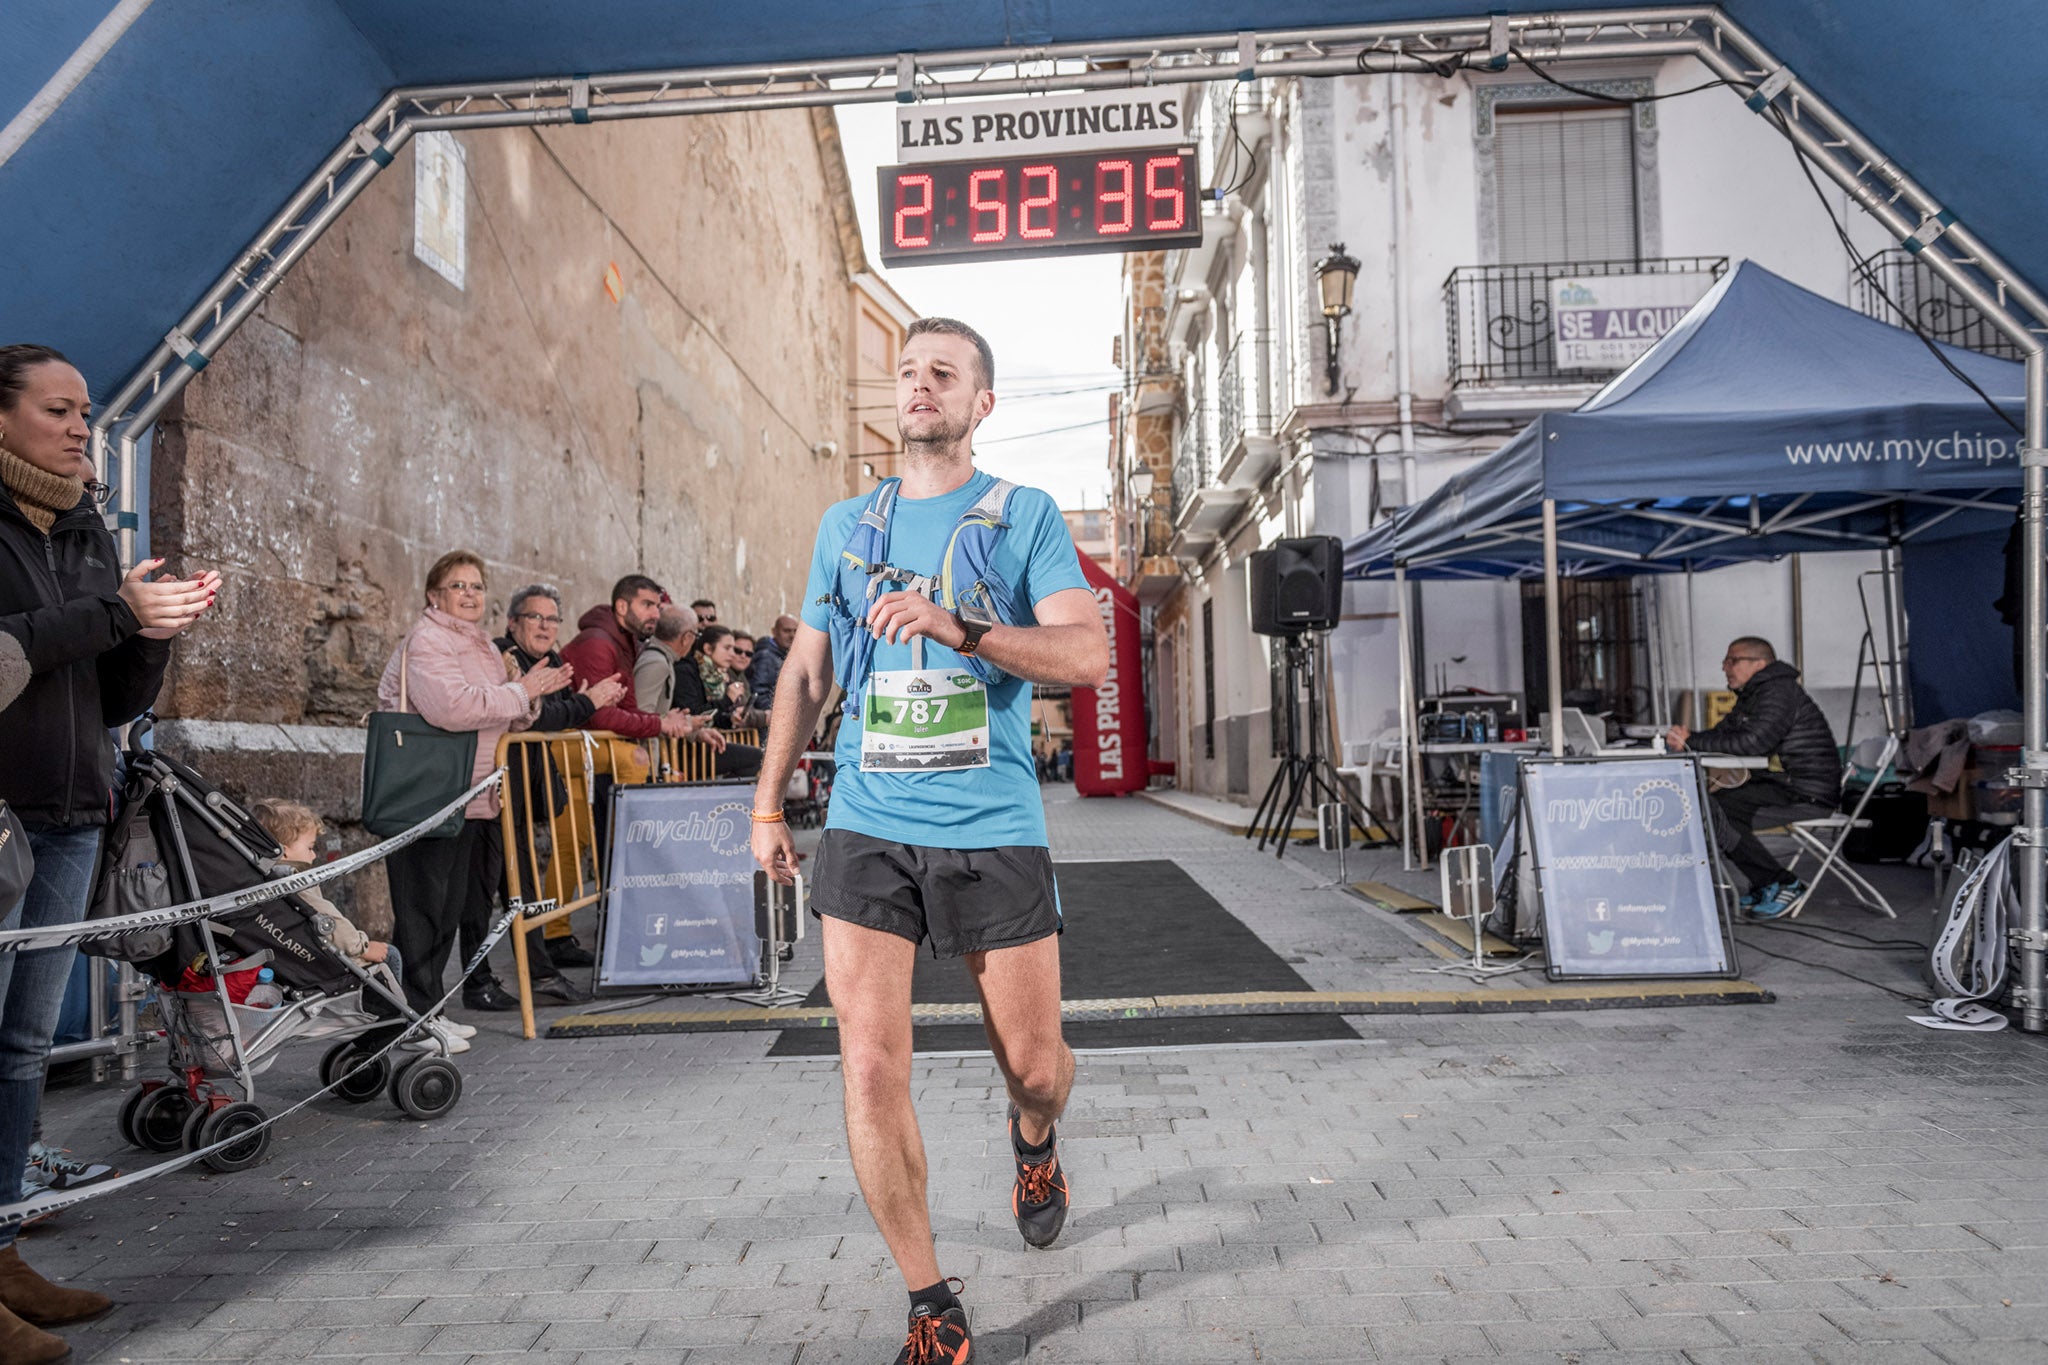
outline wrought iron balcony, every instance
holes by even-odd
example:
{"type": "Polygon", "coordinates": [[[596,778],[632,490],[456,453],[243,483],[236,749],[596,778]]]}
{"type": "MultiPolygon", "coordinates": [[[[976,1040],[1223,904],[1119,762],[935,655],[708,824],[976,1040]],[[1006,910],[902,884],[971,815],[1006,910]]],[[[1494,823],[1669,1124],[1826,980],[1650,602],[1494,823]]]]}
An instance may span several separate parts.
{"type": "Polygon", "coordinates": [[[1220,367],[1217,383],[1218,424],[1219,446],[1226,451],[1242,436],[1270,434],[1270,419],[1264,393],[1260,387],[1261,354],[1266,346],[1265,338],[1240,334],[1234,340],[1220,367]]]}
{"type": "Polygon", "coordinates": [[[1858,270],[1854,278],[1854,306],[1867,315],[1903,328],[1916,323],[1919,331],[1934,340],[2007,360],[2020,361],[2025,357],[2019,346],[1921,260],[1901,248],[1882,252],[1870,262],[1869,274],[1858,270]]]}
{"type": "Polygon", "coordinates": [[[1198,490],[1212,481],[1211,453],[1208,448],[1206,414],[1197,405],[1186,412],[1176,445],[1171,494],[1172,517],[1178,522],[1198,490]]]}
{"type": "Polygon", "coordinates": [[[1728,267],[1727,257],[1691,257],[1589,262],[1569,262],[1457,267],[1443,285],[1452,388],[1468,385],[1582,383],[1617,371],[1558,367],[1551,318],[1551,280],[1562,277],[1661,274],[1695,274],[1717,279],[1728,267]]]}

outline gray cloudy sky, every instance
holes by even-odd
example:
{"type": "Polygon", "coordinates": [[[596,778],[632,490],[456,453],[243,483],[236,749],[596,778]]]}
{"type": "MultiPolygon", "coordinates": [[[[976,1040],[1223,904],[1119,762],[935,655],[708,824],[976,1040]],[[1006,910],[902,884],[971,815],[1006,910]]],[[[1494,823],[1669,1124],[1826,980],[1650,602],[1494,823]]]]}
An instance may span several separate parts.
{"type": "MultiPolygon", "coordinates": [[[[890,283],[920,314],[954,316],[976,327],[989,339],[997,358],[997,406],[977,435],[978,465],[1004,478],[1045,489],[1065,508],[1104,507],[1107,487],[1108,399],[1119,378],[1110,362],[1111,344],[1120,329],[1119,255],[1098,255],[905,268],[884,272],[890,283]]],[[[867,253],[879,271],[876,169],[892,161],[894,105],[861,105],[836,108],[867,253]]]]}

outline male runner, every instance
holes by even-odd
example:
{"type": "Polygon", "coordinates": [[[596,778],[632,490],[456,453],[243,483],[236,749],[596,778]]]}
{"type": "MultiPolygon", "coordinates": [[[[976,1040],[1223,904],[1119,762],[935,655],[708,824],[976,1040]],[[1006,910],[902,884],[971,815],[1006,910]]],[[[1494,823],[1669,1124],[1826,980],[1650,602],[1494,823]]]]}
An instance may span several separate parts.
{"type": "Polygon", "coordinates": [[[928,938],[934,957],[962,957],[979,990],[987,1035],[1009,1091],[1008,1134],[1017,1161],[1012,1211],[1029,1246],[1049,1247],[1063,1226],[1069,1201],[1053,1129],[1070,1092],[1075,1062],[1060,1033],[1059,910],[1030,745],[1031,682],[1099,686],[1108,668],[1107,637],[1063,519],[1048,494],[1018,487],[1002,505],[986,574],[1010,589],[993,625],[985,601],[948,612],[941,578],[962,537],[989,536],[962,520],[1004,490],[972,464],[972,435],[994,406],[992,349],[974,329],[952,319],[926,318],[911,324],[896,375],[896,407],[905,449],[901,487],[884,513],[871,495],[837,503],[822,518],[799,630],[780,673],[754,809],[753,855],[777,881],[792,883],[798,863],[780,806],[792,769],[838,678],[856,704],[839,729],[837,779],[810,886],[811,911],[821,917],[828,994],[838,1016],[849,1151],[867,1205],[910,1290],[910,1331],[897,1365],[963,1365],[972,1350],[966,1314],[937,1261],[927,1202],[925,1153],[911,1099],[911,982],[917,946],[928,938]],[[865,511],[885,527],[885,543],[865,560],[847,551],[865,511]],[[848,676],[871,647],[864,676],[848,676]]]}

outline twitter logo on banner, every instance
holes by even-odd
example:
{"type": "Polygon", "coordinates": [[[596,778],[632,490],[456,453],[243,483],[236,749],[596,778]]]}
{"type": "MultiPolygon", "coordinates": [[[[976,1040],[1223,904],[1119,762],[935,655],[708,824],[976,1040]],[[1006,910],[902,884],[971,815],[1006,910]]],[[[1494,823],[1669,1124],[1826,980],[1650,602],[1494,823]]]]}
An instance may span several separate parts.
{"type": "Polygon", "coordinates": [[[641,967],[651,968],[660,964],[667,952],[667,946],[661,942],[642,946],[639,951],[641,967]]]}

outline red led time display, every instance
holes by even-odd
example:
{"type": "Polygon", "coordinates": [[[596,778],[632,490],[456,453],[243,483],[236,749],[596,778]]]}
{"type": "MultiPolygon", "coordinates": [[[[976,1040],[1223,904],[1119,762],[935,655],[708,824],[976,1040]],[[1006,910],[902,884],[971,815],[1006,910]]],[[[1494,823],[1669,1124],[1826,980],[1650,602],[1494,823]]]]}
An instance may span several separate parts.
{"type": "Polygon", "coordinates": [[[881,167],[879,174],[881,257],[885,265],[1089,252],[1145,250],[1200,242],[1202,233],[1195,156],[1190,148],[1164,148],[881,167]]]}

